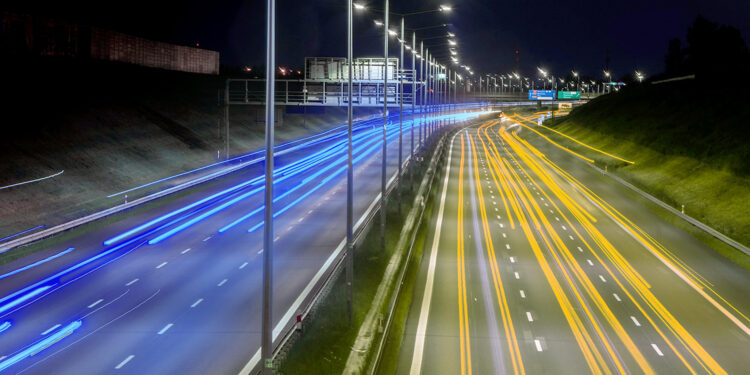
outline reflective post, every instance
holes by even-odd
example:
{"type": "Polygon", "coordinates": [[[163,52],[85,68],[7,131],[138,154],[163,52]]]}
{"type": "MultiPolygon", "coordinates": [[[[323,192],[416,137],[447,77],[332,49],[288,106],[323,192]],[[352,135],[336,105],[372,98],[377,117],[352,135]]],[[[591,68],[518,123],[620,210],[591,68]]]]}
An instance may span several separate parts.
{"type": "Polygon", "coordinates": [[[400,95],[399,106],[399,132],[398,157],[397,180],[396,178],[398,194],[398,213],[401,214],[402,196],[402,167],[403,163],[402,154],[403,154],[402,149],[403,108],[403,104],[404,86],[403,81],[404,59],[404,47],[405,43],[404,26],[404,17],[401,18],[400,47],[400,60],[399,83],[399,91],[400,95]]]}

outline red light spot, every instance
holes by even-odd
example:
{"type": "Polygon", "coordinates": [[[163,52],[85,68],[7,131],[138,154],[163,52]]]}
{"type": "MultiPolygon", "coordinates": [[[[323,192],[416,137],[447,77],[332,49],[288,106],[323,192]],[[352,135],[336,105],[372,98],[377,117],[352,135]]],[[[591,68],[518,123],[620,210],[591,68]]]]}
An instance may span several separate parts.
{"type": "Polygon", "coordinates": [[[517,50],[516,49],[515,54],[519,54],[519,50],[517,50]]]}
{"type": "Polygon", "coordinates": [[[196,47],[200,47],[200,44],[198,43],[196,43],[196,47]]]}

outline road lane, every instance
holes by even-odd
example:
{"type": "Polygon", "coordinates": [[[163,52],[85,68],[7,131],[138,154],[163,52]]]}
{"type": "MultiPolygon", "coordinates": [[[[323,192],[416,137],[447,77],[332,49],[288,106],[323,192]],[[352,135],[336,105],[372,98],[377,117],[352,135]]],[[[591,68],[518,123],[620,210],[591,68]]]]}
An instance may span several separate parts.
{"type": "MultiPolygon", "coordinates": [[[[221,234],[219,229],[257,209],[263,203],[260,194],[235,199],[254,188],[250,186],[230,192],[169,218],[178,221],[166,226],[141,229],[104,247],[103,242],[155,218],[242,183],[256,180],[261,170],[256,166],[230,175],[195,193],[184,195],[155,208],[147,208],[126,219],[96,228],[55,249],[0,267],[2,275],[58,253],[62,249],[74,247],[74,251],[4,279],[0,286],[1,306],[9,306],[21,296],[32,296],[0,313],[2,321],[12,322],[12,326],[0,333],[0,363],[8,367],[2,373],[63,374],[105,373],[115,370],[126,373],[237,373],[257,350],[260,340],[260,258],[262,231],[247,231],[258,222],[253,216],[221,234]],[[65,335],[34,354],[9,363],[8,359],[45,337],[44,332],[48,335],[65,335]],[[148,242],[202,214],[202,220],[159,241],[148,242]],[[82,324],[70,333],[60,332],[67,324],[78,321],[82,324]],[[16,291],[38,283],[34,288],[10,298],[16,291]],[[219,211],[216,206],[236,200],[219,211]],[[68,271],[63,271],[82,262],[90,262],[68,271]]],[[[299,297],[301,292],[319,271],[344,236],[345,182],[336,161],[344,154],[344,137],[334,137],[283,156],[278,163],[277,172],[288,166],[286,178],[277,188],[277,210],[289,209],[275,219],[275,325],[299,297]],[[318,158],[301,162],[317,152],[318,158]],[[319,155],[328,149],[330,155],[319,155]]],[[[379,192],[380,167],[379,156],[381,130],[371,124],[357,127],[360,144],[355,167],[355,214],[362,215],[379,192]]],[[[388,130],[389,176],[396,172],[398,123],[391,121],[388,130]]],[[[404,121],[405,139],[411,129],[404,121]]]]}
{"type": "MultiPolygon", "coordinates": [[[[442,286],[440,280],[455,277],[439,263],[449,261],[451,243],[476,242],[486,250],[486,262],[467,262],[467,273],[481,275],[484,267],[501,283],[495,283],[499,312],[492,319],[518,327],[518,336],[506,329],[502,333],[503,348],[488,355],[470,357],[472,367],[497,366],[493,353],[506,358],[505,365],[494,373],[550,372],[561,373],[737,373],[748,364],[740,353],[748,342],[746,310],[743,301],[725,299],[706,277],[694,270],[695,266],[678,257],[648,233],[648,221],[638,226],[556,163],[559,157],[568,167],[582,161],[553,145],[543,150],[555,150],[554,156],[542,152],[516,133],[548,141],[505,118],[468,129],[465,135],[477,150],[476,187],[469,193],[477,196],[479,206],[453,210],[447,209],[443,221],[475,214],[463,209],[480,210],[483,240],[470,239],[471,230],[437,238],[437,245],[435,287],[429,303],[423,301],[424,266],[420,268],[414,300],[405,331],[398,373],[456,373],[449,364],[453,357],[441,353],[459,350],[456,340],[446,340],[446,335],[455,337],[460,332],[457,326],[448,327],[450,310],[456,310],[455,289],[442,286]],[[413,337],[419,314],[425,315],[424,356],[416,369],[412,356],[422,337],[413,337]],[[509,366],[507,360],[514,351],[514,339],[518,341],[518,366],[509,366]],[[503,298],[508,305],[507,314],[503,313],[503,298]]],[[[467,314],[477,320],[469,320],[469,338],[488,333],[471,330],[472,326],[487,329],[487,314],[471,313],[482,306],[469,304],[467,314]]],[[[470,172],[456,168],[448,175],[453,182],[447,189],[449,199],[460,179],[472,177],[470,172]]],[[[732,270],[739,280],[748,280],[747,272],[736,267],[732,270]]],[[[744,283],[734,287],[747,292],[750,284],[744,283]]],[[[608,198],[622,193],[609,189],[608,198]]],[[[607,188],[606,184],[597,183],[596,188],[607,188]]],[[[457,158],[457,146],[450,155],[457,158]]],[[[627,198],[620,196],[618,202],[627,202],[627,198]]]]}

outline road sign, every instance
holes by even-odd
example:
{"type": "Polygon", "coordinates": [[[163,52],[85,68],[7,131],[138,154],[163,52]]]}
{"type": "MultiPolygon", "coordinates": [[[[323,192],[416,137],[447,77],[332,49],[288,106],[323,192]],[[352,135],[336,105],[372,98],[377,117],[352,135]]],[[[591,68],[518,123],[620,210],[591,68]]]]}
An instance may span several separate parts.
{"type": "Polygon", "coordinates": [[[554,100],[555,98],[555,91],[553,90],[529,90],[529,100],[554,100]]]}
{"type": "Polygon", "coordinates": [[[558,94],[558,99],[580,99],[581,95],[581,91],[559,91],[558,94]]]}

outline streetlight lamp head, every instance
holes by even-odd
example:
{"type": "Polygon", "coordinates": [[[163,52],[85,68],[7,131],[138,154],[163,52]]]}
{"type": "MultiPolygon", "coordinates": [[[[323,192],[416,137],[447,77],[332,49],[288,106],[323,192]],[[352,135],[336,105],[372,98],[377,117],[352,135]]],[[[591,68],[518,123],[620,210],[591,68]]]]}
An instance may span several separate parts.
{"type": "Polygon", "coordinates": [[[383,26],[384,24],[383,22],[379,20],[375,20],[374,22],[376,26],[383,26]]]}
{"type": "Polygon", "coordinates": [[[448,5],[441,5],[439,9],[440,9],[440,11],[448,12],[452,10],[452,7],[448,5]]]}
{"type": "Polygon", "coordinates": [[[366,9],[366,6],[362,4],[357,3],[353,3],[353,7],[357,10],[362,10],[366,9]]]}
{"type": "Polygon", "coordinates": [[[452,38],[455,37],[455,34],[450,32],[448,32],[447,35],[452,38]]]}
{"type": "Polygon", "coordinates": [[[396,31],[392,30],[388,30],[389,35],[394,36],[398,35],[398,33],[396,31]]]}
{"type": "Polygon", "coordinates": [[[449,45],[454,46],[458,45],[457,44],[457,42],[453,40],[448,40],[449,45]]]}

